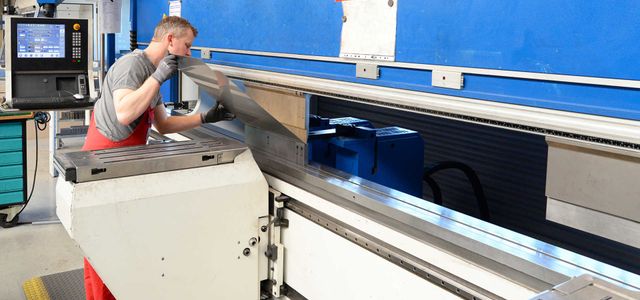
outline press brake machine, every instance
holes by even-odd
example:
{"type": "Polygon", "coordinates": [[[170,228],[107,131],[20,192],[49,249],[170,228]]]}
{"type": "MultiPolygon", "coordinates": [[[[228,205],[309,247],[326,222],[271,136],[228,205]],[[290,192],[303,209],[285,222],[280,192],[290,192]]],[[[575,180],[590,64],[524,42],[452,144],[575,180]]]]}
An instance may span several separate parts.
{"type": "MultiPolygon", "coordinates": [[[[602,67],[599,60],[574,64],[550,54],[538,39],[547,38],[557,44],[556,53],[573,50],[602,58],[612,66],[621,66],[589,48],[574,50],[566,27],[592,34],[582,13],[544,23],[521,16],[534,12],[557,13],[570,7],[548,8],[543,2],[491,10],[512,24],[513,31],[500,22],[469,29],[456,13],[481,23],[489,8],[434,2],[429,10],[419,1],[292,3],[215,2],[195,3],[182,0],[182,14],[200,30],[193,57],[181,61],[181,99],[196,113],[220,101],[239,117],[237,122],[211,125],[170,137],[174,141],[124,149],[70,153],[56,158],[62,177],[57,186],[58,216],[117,298],[126,299],[151,298],[210,298],[255,299],[262,296],[316,299],[452,299],[639,299],[640,275],[446,208],[398,190],[329,166],[310,162],[309,115],[318,96],[380,107],[544,135],[549,145],[547,175],[548,219],[596,234],[630,247],[638,247],[638,216],[635,202],[638,134],[637,79],[626,70],[602,67]],[[302,127],[281,120],[268,108],[280,102],[305,116],[302,127]],[[484,51],[482,40],[493,40],[500,51],[484,51]],[[441,33],[455,31],[471,40],[461,42],[441,33]],[[264,11],[277,11],[287,24],[265,16],[264,11]],[[539,71],[541,61],[558,68],[558,72],[539,71]],[[604,95],[617,100],[618,106],[604,106],[604,95]],[[213,10],[229,17],[211,18],[202,14],[213,10]],[[592,178],[594,184],[585,189],[583,181],[592,178]],[[622,185],[612,184],[606,178],[616,178],[622,185]],[[601,202],[610,194],[613,204],[601,202]],[[512,46],[517,40],[528,47],[512,46]],[[504,35],[494,36],[498,27],[504,35]],[[229,96],[222,97],[225,85],[229,96]]],[[[150,22],[137,33],[141,42],[150,37],[153,22],[148,17],[167,9],[155,4],[138,17],[150,22]]],[[[606,16],[628,23],[622,8],[608,11],[606,16]]],[[[638,36],[637,29],[628,29],[628,35],[638,36]]]]}
{"type": "MultiPolygon", "coordinates": [[[[632,292],[637,275],[487,223],[333,168],[300,163],[306,154],[299,149],[305,147],[293,134],[289,134],[243,90],[241,85],[231,82],[230,92],[223,103],[245,122],[245,144],[221,133],[228,132],[219,128],[205,127],[184,134],[180,141],[97,151],[58,154],[55,161],[62,175],[57,184],[57,212],[70,235],[80,246],[116,297],[125,299],[150,298],[221,298],[255,299],[267,290],[272,296],[305,297],[309,299],[374,297],[379,299],[398,298],[407,299],[422,295],[435,298],[500,299],[528,299],[554,285],[559,285],[534,299],[554,299],[563,295],[569,297],[638,297],[637,292],[632,292]]],[[[224,77],[196,59],[182,58],[181,69],[207,90],[223,89],[224,77]]]]}

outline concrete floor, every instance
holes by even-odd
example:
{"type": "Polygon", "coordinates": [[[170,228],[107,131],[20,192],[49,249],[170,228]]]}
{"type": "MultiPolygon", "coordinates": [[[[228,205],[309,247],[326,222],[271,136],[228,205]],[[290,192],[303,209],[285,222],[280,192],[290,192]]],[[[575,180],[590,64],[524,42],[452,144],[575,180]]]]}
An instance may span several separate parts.
{"type": "MultiPolygon", "coordinates": [[[[57,221],[57,217],[55,213],[55,179],[49,175],[48,130],[38,132],[39,147],[38,152],[39,162],[36,183],[33,195],[27,207],[20,216],[20,222],[35,222],[36,224],[27,224],[8,229],[0,228],[0,299],[26,299],[21,286],[25,281],[34,277],[82,268],[83,258],[82,252],[74,241],[70,239],[60,222],[37,225],[38,222],[57,221]]],[[[30,192],[35,166],[35,135],[32,121],[30,120],[27,127],[27,158],[28,189],[30,192]]]]}

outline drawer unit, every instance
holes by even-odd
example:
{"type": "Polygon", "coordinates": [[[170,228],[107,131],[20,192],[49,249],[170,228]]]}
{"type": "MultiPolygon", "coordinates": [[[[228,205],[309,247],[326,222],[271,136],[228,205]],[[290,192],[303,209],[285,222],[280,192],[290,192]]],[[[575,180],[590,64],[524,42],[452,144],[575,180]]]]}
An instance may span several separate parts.
{"type": "MultiPolygon", "coordinates": [[[[24,175],[23,170],[23,166],[21,165],[9,165],[7,166],[0,166],[0,180],[16,178],[22,178],[24,175]]],[[[0,190],[1,193],[3,191],[1,190],[0,190]]]]}
{"type": "Polygon", "coordinates": [[[5,122],[0,124],[0,139],[17,138],[19,139],[23,137],[23,129],[24,125],[23,122],[19,121],[14,121],[12,122],[5,122]]]}
{"type": "Polygon", "coordinates": [[[3,206],[7,206],[11,204],[16,204],[23,203],[25,198],[25,194],[24,191],[17,191],[19,192],[14,192],[0,193],[0,207],[3,206]]]}
{"type": "Polygon", "coordinates": [[[0,180],[0,190],[4,192],[12,192],[21,191],[23,190],[23,186],[24,180],[21,179],[23,178],[13,178],[9,179],[6,179],[0,180]]]}
{"type": "Polygon", "coordinates": [[[16,152],[12,152],[0,153],[0,165],[4,166],[9,165],[19,165],[23,164],[23,152],[21,151],[14,151],[16,152]]]}
{"type": "MultiPolygon", "coordinates": [[[[8,139],[0,139],[0,153],[12,152],[17,151],[22,151],[23,149],[23,142],[21,138],[10,138],[8,139]]],[[[0,131],[2,130],[2,126],[0,126],[0,131]]]]}
{"type": "Polygon", "coordinates": [[[17,121],[0,121],[0,208],[12,205],[23,203],[26,199],[26,165],[25,122],[24,120],[17,121]]]}

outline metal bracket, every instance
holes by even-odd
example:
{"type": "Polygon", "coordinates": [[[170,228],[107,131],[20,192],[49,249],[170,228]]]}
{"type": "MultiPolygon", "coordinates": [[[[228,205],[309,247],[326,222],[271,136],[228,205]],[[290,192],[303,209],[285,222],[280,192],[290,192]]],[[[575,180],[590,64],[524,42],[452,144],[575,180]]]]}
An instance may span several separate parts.
{"type": "MultiPolygon", "coordinates": [[[[258,238],[257,239],[258,254],[266,252],[268,248],[269,242],[269,234],[268,230],[269,216],[264,216],[259,218],[259,222],[260,228],[257,233],[258,238]]],[[[259,267],[259,277],[261,281],[269,278],[269,259],[262,256],[263,255],[258,255],[259,267]]],[[[253,242],[250,238],[249,243],[250,247],[253,242]]]]}
{"type": "Polygon", "coordinates": [[[356,66],[356,77],[360,78],[364,78],[377,80],[379,77],[379,66],[375,64],[361,63],[357,63],[356,66]]]}
{"type": "Polygon", "coordinates": [[[279,246],[271,244],[273,245],[268,245],[266,250],[264,255],[272,261],[276,261],[278,258],[278,247],[279,246]]]}
{"type": "Polygon", "coordinates": [[[289,220],[284,218],[284,208],[277,208],[276,211],[276,216],[274,220],[274,225],[275,227],[279,227],[288,228],[289,224],[289,220]]]}
{"type": "MultiPolygon", "coordinates": [[[[274,226],[279,227],[288,228],[289,224],[289,220],[285,218],[284,217],[284,207],[280,207],[276,208],[276,215],[274,221],[274,226]]],[[[281,195],[276,197],[275,197],[274,201],[282,204],[282,206],[286,205],[287,201],[291,198],[285,195],[281,195]]]]}
{"type": "Polygon", "coordinates": [[[439,87],[454,89],[462,89],[464,82],[464,78],[461,72],[457,72],[437,70],[434,69],[432,72],[432,86],[439,87]]]}
{"type": "Polygon", "coordinates": [[[275,227],[280,227],[287,228],[289,225],[289,220],[284,217],[284,206],[290,198],[287,196],[283,195],[281,196],[276,196],[274,200],[277,204],[275,210],[275,216],[268,224],[261,226],[261,231],[266,232],[269,226],[273,225],[275,227]]]}
{"type": "Polygon", "coordinates": [[[289,196],[282,194],[280,194],[273,199],[277,202],[283,202],[285,203],[291,199],[289,196]]]}
{"type": "Polygon", "coordinates": [[[273,208],[275,212],[275,216],[266,226],[262,226],[261,231],[263,231],[262,228],[269,231],[269,243],[264,253],[268,259],[268,277],[271,282],[271,292],[273,297],[278,298],[287,290],[284,287],[284,266],[284,246],[281,242],[281,229],[289,226],[289,221],[284,218],[284,209],[285,203],[291,198],[270,187],[270,194],[273,195],[273,208]]]}

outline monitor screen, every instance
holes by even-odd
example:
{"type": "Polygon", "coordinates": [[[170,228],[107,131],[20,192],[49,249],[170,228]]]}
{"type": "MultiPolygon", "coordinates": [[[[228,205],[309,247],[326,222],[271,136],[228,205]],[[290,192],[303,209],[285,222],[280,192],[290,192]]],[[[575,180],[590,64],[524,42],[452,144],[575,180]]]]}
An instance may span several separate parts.
{"type": "Polygon", "coordinates": [[[24,23],[17,23],[17,58],[65,58],[65,24],[46,24],[24,23]]]}

